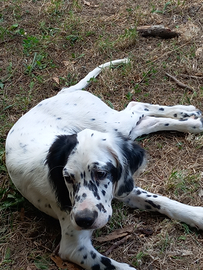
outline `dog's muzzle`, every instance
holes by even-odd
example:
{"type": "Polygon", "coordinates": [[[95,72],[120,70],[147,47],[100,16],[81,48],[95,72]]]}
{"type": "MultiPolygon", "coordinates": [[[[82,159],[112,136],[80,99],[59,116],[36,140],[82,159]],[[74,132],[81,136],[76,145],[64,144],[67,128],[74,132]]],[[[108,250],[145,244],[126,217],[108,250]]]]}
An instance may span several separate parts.
{"type": "Polygon", "coordinates": [[[90,211],[89,209],[85,209],[82,211],[80,211],[76,213],[74,219],[75,219],[75,223],[80,227],[83,229],[87,229],[91,228],[91,227],[94,223],[98,216],[98,215],[97,211],[90,211]]]}

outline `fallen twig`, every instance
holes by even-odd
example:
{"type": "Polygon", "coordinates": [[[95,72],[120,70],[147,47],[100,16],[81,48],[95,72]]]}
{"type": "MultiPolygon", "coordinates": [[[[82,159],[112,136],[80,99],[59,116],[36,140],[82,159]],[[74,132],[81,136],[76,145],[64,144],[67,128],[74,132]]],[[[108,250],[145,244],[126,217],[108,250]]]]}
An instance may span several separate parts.
{"type": "Polygon", "coordinates": [[[188,89],[192,91],[194,91],[194,89],[187,85],[181,82],[176,78],[168,73],[165,73],[168,77],[175,81],[176,83],[179,87],[188,89]]]}
{"type": "Polygon", "coordinates": [[[202,80],[200,79],[203,79],[203,77],[199,76],[189,75],[184,74],[180,74],[181,77],[186,78],[198,79],[202,80]]]}
{"type": "Polygon", "coordinates": [[[105,251],[104,254],[106,256],[108,256],[112,251],[113,250],[120,245],[127,241],[131,236],[132,235],[128,235],[126,236],[120,240],[114,243],[113,244],[110,248],[105,251]]]}

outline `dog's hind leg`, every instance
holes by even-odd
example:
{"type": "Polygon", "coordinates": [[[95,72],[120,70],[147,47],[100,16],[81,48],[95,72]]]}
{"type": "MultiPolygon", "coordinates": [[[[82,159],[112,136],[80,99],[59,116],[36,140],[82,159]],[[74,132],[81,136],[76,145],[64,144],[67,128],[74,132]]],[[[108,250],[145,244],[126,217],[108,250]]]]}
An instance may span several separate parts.
{"type": "Polygon", "coordinates": [[[148,192],[136,186],[129,195],[124,198],[118,198],[118,200],[122,201],[132,208],[136,208],[144,210],[157,211],[160,213],[164,214],[172,219],[178,220],[179,221],[184,222],[193,227],[203,230],[203,207],[193,206],[186,205],[170,199],[166,197],[148,192]]]}
{"type": "Polygon", "coordinates": [[[156,117],[160,117],[177,119],[181,120],[186,119],[192,116],[198,118],[202,117],[201,116],[201,111],[195,107],[191,105],[183,105],[167,106],[155,105],[147,103],[136,102],[132,101],[128,105],[125,110],[140,112],[141,115],[141,111],[145,115],[156,117]]]}
{"type": "Polygon", "coordinates": [[[176,119],[157,117],[153,117],[147,116],[142,118],[138,125],[137,125],[131,130],[130,135],[131,139],[135,139],[140,136],[160,131],[176,131],[188,133],[192,133],[196,134],[202,132],[203,132],[203,118],[190,117],[185,119],[176,120],[176,119]]]}

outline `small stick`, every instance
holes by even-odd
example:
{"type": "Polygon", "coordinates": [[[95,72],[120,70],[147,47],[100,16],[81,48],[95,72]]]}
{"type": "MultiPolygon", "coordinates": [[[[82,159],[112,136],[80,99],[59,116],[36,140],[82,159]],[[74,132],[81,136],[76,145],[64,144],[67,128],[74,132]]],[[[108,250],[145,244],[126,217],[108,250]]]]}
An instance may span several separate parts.
{"type": "Polygon", "coordinates": [[[108,256],[112,251],[113,250],[120,245],[127,241],[131,236],[132,235],[128,235],[126,236],[122,239],[114,243],[113,244],[109,249],[108,248],[104,254],[106,256],[108,256]]]}
{"type": "Polygon", "coordinates": [[[189,75],[184,74],[180,74],[181,77],[186,78],[198,79],[202,80],[200,79],[203,79],[203,77],[199,76],[189,75]]]}
{"type": "Polygon", "coordinates": [[[181,82],[173,76],[167,73],[165,73],[166,75],[176,82],[176,83],[179,87],[188,89],[192,91],[194,91],[192,88],[181,82]]]}

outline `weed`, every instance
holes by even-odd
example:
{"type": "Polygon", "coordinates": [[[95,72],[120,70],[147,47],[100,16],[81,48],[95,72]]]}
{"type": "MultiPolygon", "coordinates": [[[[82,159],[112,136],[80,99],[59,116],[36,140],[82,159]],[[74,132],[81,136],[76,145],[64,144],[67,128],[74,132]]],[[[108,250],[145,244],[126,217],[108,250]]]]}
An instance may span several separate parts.
{"type": "Polygon", "coordinates": [[[0,189],[0,211],[13,208],[18,209],[22,206],[22,204],[24,201],[24,199],[21,194],[17,191],[13,185],[11,183],[9,187],[1,186],[0,189]]]}
{"type": "Polygon", "coordinates": [[[77,75],[69,73],[68,73],[66,77],[62,77],[58,78],[60,79],[60,84],[63,85],[67,86],[68,87],[74,85],[78,82],[77,77],[77,75]]]}
{"type": "Polygon", "coordinates": [[[32,53],[34,51],[38,50],[38,48],[40,41],[37,37],[33,36],[26,36],[25,40],[24,38],[23,41],[23,51],[26,56],[29,56],[31,52],[32,53]]]}
{"type": "Polygon", "coordinates": [[[73,34],[66,37],[66,39],[70,42],[71,46],[72,46],[78,41],[83,38],[80,37],[80,35],[76,34],[75,35],[73,34]]]}
{"type": "Polygon", "coordinates": [[[37,269],[43,270],[44,269],[51,269],[49,268],[50,262],[50,261],[49,257],[45,258],[47,257],[36,256],[36,259],[35,257],[34,263],[37,269]]]}
{"type": "Polygon", "coordinates": [[[184,193],[192,193],[196,191],[199,187],[200,183],[199,182],[200,178],[200,174],[194,174],[190,175],[185,171],[181,171],[173,170],[168,180],[167,187],[169,190],[173,190],[175,195],[180,195],[184,193]]]}
{"type": "Polygon", "coordinates": [[[126,95],[127,100],[131,101],[133,96],[134,95],[130,92],[129,91],[126,95]]]}
{"type": "Polygon", "coordinates": [[[152,9],[151,13],[152,12],[153,13],[157,13],[164,14],[167,9],[167,7],[171,5],[171,2],[167,2],[167,4],[166,2],[162,10],[157,10],[153,4],[152,9]]]}
{"type": "Polygon", "coordinates": [[[135,257],[136,260],[134,262],[134,258],[132,264],[134,265],[132,266],[138,267],[142,264],[142,260],[146,259],[144,258],[148,256],[148,254],[141,251],[140,252],[139,251],[135,257]]]}

